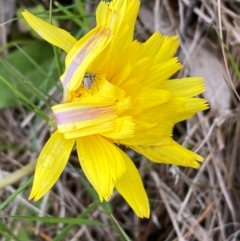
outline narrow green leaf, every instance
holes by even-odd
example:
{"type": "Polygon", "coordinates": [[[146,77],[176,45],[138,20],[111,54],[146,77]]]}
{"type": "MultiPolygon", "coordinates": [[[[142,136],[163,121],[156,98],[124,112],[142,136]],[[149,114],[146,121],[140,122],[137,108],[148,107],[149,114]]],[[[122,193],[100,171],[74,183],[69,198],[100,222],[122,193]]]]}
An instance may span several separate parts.
{"type": "Polygon", "coordinates": [[[55,46],[53,46],[53,48],[55,59],[57,63],[57,66],[59,75],[60,77],[63,73],[63,68],[59,52],[57,47],[55,46]]]}
{"type": "MultiPolygon", "coordinates": [[[[67,235],[70,230],[76,225],[74,224],[69,224],[64,228],[63,228],[61,232],[56,236],[51,240],[53,241],[60,241],[64,239],[67,235]]],[[[78,214],[77,218],[83,218],[85,217],[93,211],[95,210],[98,205],[99,205],[100,201],[97,201],[93,203],[87,208],[79,215],[78,214]]]]}
{"type": "Polygon", "coordinates": [[[218,31],[216,26],[213,26],[217,34],[220,41],[227,53],[227,56],[229,60],[230,61],[233,68],[235,72],[235,73],[240,80],[240,71],[238,67],[238,66],[234,60],[233,56],[232,55],[229,51],[227,46],[221,37],[219,31],[218,31]]]}
{"type": "Polygon", "coordinates": [[[49,120],[48,116],[43,112],[29,99],[14,86],[11,83],[1,76],[0,75],[0,80],[1,80],[15,93],[24,100],[27,104],[33,108],[34,112],[40,116],[47,121],[49,120]]]}
{"type": "Polygon", "coordinates": [[[97,192],[95,190],[87,180],[83,177],[82,173],[81,173],[75,169],[73,165],[70,164],[72,163],[68,163],[69,167],[70,165],[72,169],[78,174],[81,181],[81,182],[85,188],[91,196],[94,199],[92,200],[98,201],[99,199],[97,192]]]}
{"type": "Polygon", "coordinates": [[[41,74],[53,82],[55,82],[55,80],[50,76],[49,75],[43,67],[34,59],[23,49],[17,45],[15,45],[16,47],[23,56],[35,67],[39,74],[41,74]]]}
{"type": "Polygon", "coordinates": [[[102,225],[102,223],[98,221],[88,219],[80,218],[68,218],[50,217],[45,217],[27,216],[9,215],[0,215],[0,218],[11,218],[19,220],[31,221],[35,221],[49,223],[60,223],[71,224],[94,225],[102,225]]]}
{"type": "Polygon", "coordinates": [[[126,241],[131,241],[131,240],[122,228],[118,223],[116,219],[111,215],[110,217],[111,217],[113,221],[116,225],[116,226],[118,229],[118,230],[124,239],[126,241]]]}
{"type": "MultiPolygon", "coordinates": [[[[2,60],[1,63],[2,63],[4,67],[5,67],[12,71],[10,72],[12,73],[11,77],[13,77],[15,76],[18,81],[18,82],[23,84],[27,90],[26,93],[27,96],[30,96],[27,93],[31,93],[34,95],[31,98],[30,102],[34,102],[31,100],[35,100],[37,98],[38,100],[42,100],[45,104],[47,106],[50,108],[51,107],[47,100],[46,101],[45,96],[46,94],[40,89],[36,88],[36,86],[34,86],[30,80],[29,80],[19,72],[16,68],[6,61],[4,60],[2,60]]],[[[20,100],[21,102],[21,99],[20,100]]]]}
{"type": "Polygon", "coordinates": [[[87,16],[87,15],[84,8],[84,4],[82,0],[76,0],[77,6],[77,10],[78,10],[80,15],[82,19],[83,25],[85,26],[86,30],[89,30],[90,29],[90,25],[89,16],[87,16]]]}
{"type": "Polygon", "coordinates": [[[20,146],[14,145],[0,145],[0,150],[14,150],[23,151],[27,149],[25,148],[20,146]]]}
{"type": "MultiPolygon", "coordinates": [[[[59,78],[57,74],[53,53],[52,48],[49,44],[42,42],[35,42],[34,44],[30,44],[13,52],[7,56],[4,60],[0,59],[0,76],[8,80],[13,86],[30,99],[34,97],[40,98],[43,94],[48,92],[58,81],[59,78]],[[33,93],[26,84],[32,84],[36,91],[33,93]],[[39,90],[39,95],[37,95],[37,90],[39,90]],[[38,69],[34,64],[38,65],[38,69]]],[[[17,105],[20,103],[19,98],[17,98],[11,93],[11,89],[7,88],[0,80],[0,84],[4,87],[0,89],[0,108],[17,105]]]]}
{"type": "Polygon", "coordinates": [[[75,18],[75,17],[72,12],[67,9],[68,8],[63,7],[60,3],[56,2],[54,2],[55,4],[58,8],[59,9],[66,15],[70,18],[68,19],[70,19],[78,25],[83,28],[85,27],[84,24],[84,22],[79,19],[81,18],[75,18]]]}
{"type": "Polygon", "coordinates": [[[12,230],[8,229],[4,224],[0,222],[0,234],[7,239],[11,239],[15,241],[21,241],[18,237],[13,234],[12,230]]]}
{"type": "Polygon", "coordinates": [[[33,180],[33,176],[30,178],[25,182],[13,193],[1,204],[0,205],[0,210],[1,210],[7,206],[13,199],[27,187],[30,185],[28,184],[31,184],[33,180]]]}
{"type": "Polygon", "coordinates": [[[14,40],[14,42],[9,42],[3,46],[1,47],[0,48],[0,54],[4,51],[13,47],[17,44],[18,45],[23,45],[21,44],[25,45],[32,44],[36,41],[32,40],[24,39],[20,39],[18,40],[14,40]]]}

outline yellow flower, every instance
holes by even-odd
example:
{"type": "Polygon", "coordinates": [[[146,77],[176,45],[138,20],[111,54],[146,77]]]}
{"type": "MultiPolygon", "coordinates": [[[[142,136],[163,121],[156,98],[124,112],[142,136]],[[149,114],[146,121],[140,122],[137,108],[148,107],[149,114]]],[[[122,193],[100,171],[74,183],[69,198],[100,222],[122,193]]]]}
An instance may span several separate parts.
{"type": "Polygon", "coordinates": [[[168,37],[156,32],[144,44],[133,40],[134,26],[140,3],[138,0],[114,0],[109,3],[101,1],[97,9],[97,26],[91,31],[78,41],[65,31],[49,24],[25,11],[23,15],[32,28],[46,40],[67,52],[65,63],[65,71],[61,78],[64,90],[63,103],[53,106],[52,110],[57,124],[57,128],[44,147],[38,159],[32,191],[29,197],[38,200],[54,185],[61,174],[67,162],[75,142],[81,166],[85,174],[99,195],[100,200],[108,200],[115,188],[120,192],[139,217],[149,217],[149,205],[147,196],[137,169],[130,159],[117,145],[121,144],[127,146],[144,155],[154,162],[171,164],[198,168],[199,163],[203,158],[178,144],[172,139],[172,129],[177,122],[191,118],[197,111],[206,110],[208,106],[205,99],[193,98],[205,90],[202,78],[197,77],[167,80],[182,67],[174,56],[179,44],[177,36],[168,37]]]}

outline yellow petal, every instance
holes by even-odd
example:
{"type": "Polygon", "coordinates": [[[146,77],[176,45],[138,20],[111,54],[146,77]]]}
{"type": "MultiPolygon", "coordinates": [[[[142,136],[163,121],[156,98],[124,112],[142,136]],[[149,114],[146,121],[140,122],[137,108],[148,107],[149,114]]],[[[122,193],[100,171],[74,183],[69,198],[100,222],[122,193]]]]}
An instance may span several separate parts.
{"type": "Polygon", "coordinates": [[[161,85],[170,77],[175,73],[182,68],[182,65],[178,62],[178,58],[171,58],[171,59],[165,62],[158,64],[154,65],[149,71],[148,70],[147,77],[140,82],[145,86],[152,88],[161,88],[161,85]]]}
{"type": "Polygon", "coordinates": [[[122,177],[116,182],[116,188],[119,192],[125,199],[134,211],[136,215],[142,218],[146,217],[147,218],[149,217],[150,213],[148,198],[143,185],[141,178],[137,169],[131,160],[125,153],[121,151],[121,154],[125,162],[126,168],[126,170],[122,177]]]}
{"type": "MultiPolygon", "coordinates": [[[[142,111],[144,110],[148,110],[153,107],[156,106],[160,106],[160,105],[165,103],[169,103],[172,98],[173,100],[173,95],[168,91],[160,89],[156,89],[144,87],[136,83],[135,85],[132,80],[124,82],[120,85],[123,89],[126,89],[126,94],[132,96],[132,99],[134,107],[136,106],[136,109],[138,109],[142,111]],[[132,88],[133,85],[136,88],[132,88]]],[[[137,113],[135,109],[133,110],[129,109],[128,113],[132,113],[132,115],[134,110],[134,115],[138,114],[137,113]]]]}
{"type": "Polygon", "coordinates": [[[140,5],[140,1],[138,0],[128,0],[127,5],[127,6],[124,18],[125,18],[126,23],[129,27],[127,33],[125,36],[126,41],[127,43],[131,41],[132,41],[134,33],[134,29],[140,5]],[[129,35],[128,38],[126,35],[129,35]]]}
{"type": "Polygon", "coordinates": [[[135,127],[135,123],[133,121],[132,117],[128,116],[125,116],[121,118],[116,118],[115,127],[110,131],[101,134],[103,135],[103,136],[117,140],[119,140],[125,138],[129,138],[134,136],[135,127]]]}
{"type": "Polygon", "coordinates": [[[169,140],[169,141],[161,145],[157,146],[131,146],[129,147],[149,158],[151,161],[159,163],[171,164],[176,165],[197,168],[199,167],[199,162],[203,161],[203,158],[199,155],[183,147],[174,141],[173,140],[169,140]]]}
{"type": "Polygon", "coordinates": [[[130,47],[129,50],[125,55],[120,55],[132,41],[134,32],[134,27],[140,3],[140,1],[136,0],[125,0],[123,1],[116,0],[109,2],[101,1],[98,6],[96,14],[97,22],[97,26],[106,26],[110,28],[113,33],[113,37],[110,43],[110,46],[103,51],[102,55],[95,58],[91,65],[90,69],[105,69],[104,72],[108,80],[115,76],[111,75],[114,74],[119,73],[119,71],[115,71],[117,67],[121,71],[126,64],[126,56],[129,56],[131,49],[130,47]],[[101,60],[104,59],[104,61],[101,60]]]}
{"type": "Polygon", "coordinates": [[[75,90],[80,87],[81,84],[86,71],[89,65],[93,60],[95,58],[104,50],[111,39],[111,30],[108,28],[103,28],[96,27],[76,43],[68,54],[65,61],[66,68],[65,72],[61,77],[62,82],[64,90],[64,101],[70,101],[75,90]]]}
{"type": "MultiPolygon", "coordinates": [[[[133,35],[133,30],[136,19],[140,4],[140,1],[136,0],[126,0],[124,1],[114,0],[109,3],[102,1],[99,4],[96,13],[97,26],[108,26],[113,30],[117,37],[118,36],[122,34],[124,26],[125,28],[126,26],[130,35],[133,35]]],[[[130,38],[126,39],[130,41],[130,38]]]]}
{"type": "Polygon", "coordinates": [[[85,127],[80,129],[68,131],[64,133],[63,133],[65,138],[67,139],[78,138],[86,136],[98,134],[102,134],[102,135],[107,132],[111,132],[115,127],[116,124],[115,121],[109,120],[111,121],[105,121],[101,123],[94,125],[85,127]]]}
{"type": "Polygon", "coordinates": [[[122,1],[114,0],[110,2],[110,7],[114,13],[115,11],[119,12],[119,18],[120,19],[116,20],[117,25],[113,23],[116,32],[114,40],[115,43],[112,43],[116,46],[119,46],[120,41],[121,42],[123,43],[122,47],[125,48],[128,44],[132,42],[134,33],[134,29],[137,16],[140,5],[140,1],[138,0],[128,0],[122,1]]]}
{"type": "Polygon", "coordinates": [[[115,9],[113,6],[116,1],[113,1],[114,3],[108,3],[104,1],[101,1],[98,6],[96,12],[96,16],[97,26],[101,26],[99,27],[106,26],[111,27],[112,30],[116,29],[116,28],[120,22],[120,18],[119,9],[117,9],[117,8],[125,7],[126,5],[126,1],[117,1],[117,5],[115,9]],[[110,6],[111,5],[111,8],[110,6]]]}
{"type": "Polygon", "coordinates": [[[78,95],[71,101],[77,101],[85,104],[106,105],[118,103],[120,101],[128,101],[128,105],[130,105],[129,100],[125,100],[125,94],[123,90],[109,82],[102,76],[98,74],[96,74],[95,78],[90,91],[85,88],[81,85],[79,89],[75,92],[78,95]],[[80,98],[77,96],[81,96],[80,98]]]}
{"type": "Polygon", "coordinates": [[[205,99],[197,98],[192,98],[176,97],[170,102],[169,103],[162,112],[166,114],[169,113],[169,118],[175,123],[191,118],[192,118],[193,115],[199,111],[205,110],[209,108],[207,101],[205,99]],[[169,111],[173,110],[174,110],[173,112],[172,113],[169,111]],[[174,105],[175,106],[175,110],[174,109],[174,105]]]}
{"type": "Polygon", "coordinates": [[[56,46],[57,46],[67,52],[71,51],[70,50],[75,44],[77,42],[75,38],[66,31],[57,27],[54,26],[33,15],[27,11],[25,10],[22,14],[25,19],[32,28],[44,39],[50,43],[56,46]]]}
{"type": "Polygon", "coordinates": [[[141,106],[143,110],[146,109],[148,109],[152,107],[161,105],[161,104],[169,102],[172,98],[173,98],[171,93],[168,91],[160,89],[144,88],[143,89],[136,98],[135,101],[138,101],[141,106]]]}
{"type": "Polygon", "coordinates": [[[108,141],[102,137],[98,135],[91,135],[93,136],[88,136],[77,139],[77,150],[81,166],[85,174],[97,192],[101,201],[104,200],[108,200],[113,191],[116,181],[122,176],[126,169],[125,163],[121,154],[118,148],[113,144],[108,141]]]}
{"type": "Polygon", "coordinates": [[[69,103],[65,103],[54,106],[52,108],[58,127],[59,133],[64,133],[70,131],[78,130],[79,129],[96,125],[109,121],[115,122],[117,115],[114,106],[108,105],[110,106],[94,106],[89,104],[87,105],[77,102],[71,102],[69,103]]]}
{"type": "Polygon", "coordinates": [[[179,43],[178,36],[173,36],[171,37],[163,35],[158,32],[156,32],[143,44],[144,46],[144,55],[154,57],[156,63],[161,63],[167,61],[171,58],[173,57],[176,52],[179,45],[179,43]]]}
{"type": "Polygon", "coordinates": [[[135,125],[133,122],[132,118],[130,117],[125,116],[125,117],[118,118],[114,118],[114,120],[106,120],[102,119],[103,121],[93,124],[90,126],[83,127],[79,129],[74,129],[74,123],[72,126],[71,124],[66,126],[68,128],[72,128],[72,130],[66,130],[64,126],[58,126],[58,131],[63,131],[64,135],[65,138],[68,139],[77,138],[90,135],[99,134],[108,138],[112,138],[116,141],[114,142],[120,143],[120,140],[124,138],[129,138],[134,136],[135,125]]]}
{"type": "Polygon", "coordinates": [[[189,78],[174,79],[167,81],[161,86],[161,88],[169,91],[172,92],[173,95],[184,97],[192,97],[197,95],[201,93],[205,90],[204,82],[202,77],[187,77],[189,78]]]}
{"type": "Polygon", "coordinates": [[[55,131],[43,148],[38,159],[35,171],[33,186],[31,192],[29,199],[35,198],[33,199],[36,201],[39,199],[49,191],[51,187],[55,184],[62,172],[68,160],[75,141],[74,139],[70,140],[64,139],[63,134],[59,134],[58,131],[55,131]]]}
{"type": "MultiPolygon", "coordinates": [[[[134,137],[130,138],[122,139],[117,140],[116,142],[127,146],[135,146],[144,145],[142,146],[148,145],[146,146],[155,145],[159,145],[163,143],[167,140],[172,136],[173,123],[169,120],[166,121],[164,120],[158,123],[154,123],[154,121],[150,122],[140,122],[140,120],[136,123],[135,121],[135,130],[134,137]]],[[[152,113],[152,119],[154,119],[154,115],[152,113]]]]}

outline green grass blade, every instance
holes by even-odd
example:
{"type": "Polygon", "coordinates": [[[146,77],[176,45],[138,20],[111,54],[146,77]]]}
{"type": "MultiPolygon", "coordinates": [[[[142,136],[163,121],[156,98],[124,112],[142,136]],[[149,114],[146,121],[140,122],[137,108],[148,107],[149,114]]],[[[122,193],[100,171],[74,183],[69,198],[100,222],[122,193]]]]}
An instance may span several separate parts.
{"type": "Polygon", "coordinates": [[[35,42],[34,40],[20,39],[18,40],[14,40],[14,42],[9,42],[3,46],[1,47],[0,48],[0,54],[4,51],[13,47],[17,44],[18,45],[24,45],[31,44],[35,42]]]}
{"type": "Polygon", "coordinates": [[[18,237],[13,234],[12,230],[8,229],[5,225],[0,222],[0,234],[8,240],[10,239],[16,241],[21,241],[18,237]]]}
{"type": "Polygon", "coordinates": [[[90,24],[89,19],[86,14],[84,7],[83,1],[81,0],[76,0],[77,6],[77,8],[82,19],[83,24],[87,30],[90,29],[90,24]]]}
{"type": "Polygon", "coordinates": [[[79,26],[83,28],[85,28],[84,22],[80,20],[79,16],[77,19],[75,15],[73,15],[73,13],[66,8],[61,5],[60,3],[56,2],[55,3],[55,4],[58,8],[59,9],[74,22],[79,26]]]}
{"type": "Polygon", "coordinates": [[[28,184],[31,184],[33,180],[33,176],[30,178],[25,182],[13,193],[0,205],[0,210],[1,210],[7,206],[13,199],[27,187],[30,185],[28,184]]]}
{"type": "Polygon", "coordinates": [[[234,70],[236,75],[237,75],[238,79],[240,79],[240,72],[238,67],[232,55],[229,51],[227,46],[221,37],[221,36],[216,26],[213,26],[217,34],[220,41],[227,53],[227,56],[234,70]]]}
{"type": "MultiPolygon", "coordinates": [[[[59,234],[52,239],[52,241],[60,241],[64,239],[67,235],[70,230],[76,225],[74,224],[68,224],[59,234]]],[[[83,218],[87,216],[89,214],[96,209],[100,202],[101,201],[97,201],[93,203],[87,208],[79,215],[78,214],[77,218],[83,218]]]]}
{"type": "Polygon", "coordinates": [[[122,228],[118,223],[116,219],[111,215],[111,218],[114,223],[115,223],[118,230],[120,234],[121,234],[125,241],[131,241],[131,240],[122,228]]]}
{"type": "Polygon", "coordinates": [[[14,75],[16,78],[17,79],[26,85],[26,89],[27,87],[29,92],[30,91],[34,96],[35,97],[40,100],[44,102],[47,107],[48,105],[48,108],[51,108],[51,106],[47,100],[44,97],[48,95],[43,91],[34,86],[34,84],[28,79],[19,72],[16,68],[6,61],[4,60],[2,60],[3,65],[11,71],[13,77],[14,75]]]}
{"type": "Polygon", "coordinates": [[[24,55],[22,56],[25,56],[30,62],[39,72],[40,73],[45,77],[51,81],[55,82],[55,80],[50,76],[49,75],[40,65],[25,52],[20,46],[16,45],[15,45],[18,50],[24,55]]]}
{"type": "Polygon", "coordinates": [[[0,218],[12,218],[18,220],[31,221],[35,221],[47,223],[62,223],[66,224],[89,225],[103,225],[101,222],[93,220],[76,217],[74,218],[68,218],[50,217],[45,217],[27,216],[9,215],[0,215],[0,218]]]}
{"type": "Polygon", "coordinates": [[[53,49],[55,58],[57,65],[59,75],[60,77],[63,73],[63,68],[59,52],[57,47],[55,46],[53,46],[53,49]]]}
{"type": "Polygon", "coordinates": [[[0,75],[0,80],[1,80],[15,93],[25,101],[25,103],[26,103],[33,109],[35,113],[42,117],[44,120],[49,121],[49,119],[47,115],[40,109],[28,98],[16,88],[11,83],[1,76],[0,75]]]}
{"type": "MultiPolygon", "coordinates": [[[[53,49],[55,57],[56,63],[57,61],[57,66],[59,75],[60,77],[63,73],[63,68],[60,57],[58,50],[58,48],[57,47],[53,45],[53,49]]],[[[52,25],[52,9],[53,11],[52,7],[53,3],[52,0],[50,0],[50,5],[49,16],[49,20],[52,25]]]]}
{"type": "Polygon", "coordinates": [[[83,184],[84,188],[86,189],[93,199],[95,201],[99,201],[99,198],[96,191],[95,190],[90,184],[88,181],[86,181],[82,174],[83,173],[81,173],[75,169],[73,165],[70,164],[72,163],[68,163],[69,167],[70,165],[72,169],[78,174],[82,184],[83,184]]]}

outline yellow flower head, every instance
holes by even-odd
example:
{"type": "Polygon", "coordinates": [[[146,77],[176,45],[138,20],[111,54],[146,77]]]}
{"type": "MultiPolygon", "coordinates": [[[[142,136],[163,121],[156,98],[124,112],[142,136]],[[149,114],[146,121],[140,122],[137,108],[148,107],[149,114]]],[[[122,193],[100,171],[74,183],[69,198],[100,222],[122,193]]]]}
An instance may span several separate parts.
{"type": "Polygon", "coordinates": [[[85,174],[99,195],[100,200],[108,200],[115,188],[120,192],[139,217],[149,217],[149,206],[148,199],[139,174],[131,159],[116,145],[123,144],[144,155],[154,162],[186,166],[197,168],[202,157],[186,149],[172,140],[172,128],[178,122],[190,118],[197,112],[208,108],[206,100],[194,97],[204,91],[204,84],[202,78],[197,77],[167,80],[182,67],[174,56],[179,44],[177,36],[168,37],[156,32],[144,44],[133,40],[134,26],[140,3],[138,0],[114,0],[109,3],[101,1],[97,9],[97,26],[77,42],[67,31],[54,27],[26,11],[22,15],[35,31],[46,40],[67,52],[65,63],[65,71],[61,78],[64,90],[63,103],[53,106],[52,110],[57,124],[57,128],[44,147],[38,159],[32,191],[29,197],[38,200],[54,185],[62,172],[67,162],[71,151],[75,143],[77,148],[80,164],[85,174]]]}

